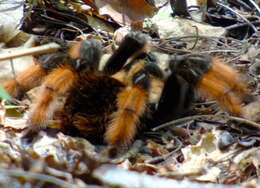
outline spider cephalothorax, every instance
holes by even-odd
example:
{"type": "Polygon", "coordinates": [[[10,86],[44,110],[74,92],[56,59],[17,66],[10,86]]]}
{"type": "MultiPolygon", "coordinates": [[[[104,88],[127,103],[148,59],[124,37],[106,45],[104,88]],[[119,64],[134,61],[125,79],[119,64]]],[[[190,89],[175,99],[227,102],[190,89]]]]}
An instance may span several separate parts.
{"type": "MultiPolygon", "coordinates": [[[[239,75],[234,70],[217,59],[206,56],[193,54],[185,55],[171,56],[169,63],[170,74],[166,74],[159,67],[156,58],[147,50],[148,40],[147,36],[141,33],[132,32],[126,36],[119,47],[108,60],[102,71],[98,70],[101,54],[101,46],[97,40],[90,40],[79,42],[70,49],[65,62],[42,75],[46,77],[42,83],[38,98],[35,102],[34,106],[31,110],[28,122],[30,129],[35,130],[46,125],[53,115],[58,109],[56,102],[59,96],[64,95],[66,99],[64,106],[56,118],[61,119],[64,130],[69,131],[76,132],[81,135],[94,138],[103,138],[108,143],[114,145],[127,145],[133,140],[141,124],[154,125],[165,122],[181,116],[188,110],[193,99],[194,91],[197,90],[209,97],[216,100],[231,113],[238,115],[242,115],[241,104],[246,91],[245,84],[239,80],[239,75]]],[[[44,65],[38,65],[38,69],[44,69],[44,65]]],[[[6,85],[7,90],[11,91],[9,85],[6,85]]],[[[20,83],[23,79],[18,79],[15,81],[20,83]]],[[[16,78],[24,77],[22,74],[16,78]]]]}

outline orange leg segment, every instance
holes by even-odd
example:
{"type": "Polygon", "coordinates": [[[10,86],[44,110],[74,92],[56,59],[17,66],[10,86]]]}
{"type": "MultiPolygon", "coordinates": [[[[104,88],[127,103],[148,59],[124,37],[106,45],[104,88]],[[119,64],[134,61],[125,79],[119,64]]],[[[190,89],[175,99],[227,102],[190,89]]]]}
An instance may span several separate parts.
{"type": "Polygon", "coordinates": [[[117,99],[117,104],[118,110],[112,115],[112,119],[110,124],[105,134],[105,138],[108,143],[112,145],[116,145],[117,144],[122,145],[126,145],[130,143],[134,137],[137,131],[139,121],[139,117],[142,116],[145,111],[147,102],[148,100],[148,93],[143,89],[137,86],[129,86],[119,93],[117,99]]]}
{"type": "Polygon", "coordinates": [[[247,92],[246,88],[246,84],[241,80],[241,75],[234,70],[230,67],[221,62],[217,59],[214,59],[213,62],[212,67],[203,77],[198,84],[198,88],[202,93],[208,97],[218,101],[222,107],[226,108],[228,111],[235,115],[240,116],[242,115],[242,101],[243,97],[247,92]]]}
{"type": "Polygon", "coordinates": [[[7,81],[4,85],[4,87],[9,94],[15,98],[22,98],[23,95],[29,90],[41,84],[41,83],[43,79],[47,74],[47,71],[38,64],[32,66],[17,76],[16,79],[14,79],[7,81]]]}
{"type": "Polygon", "coordinates": [[[72,70],[70,66],[63,66],[53,70],[46,78],[39,92],[40,92],[39,97],[34,105],[29,114],[29,118],[28,122],[32,127],[41,127],[46,126],[47,123],[53,116],[58,107],[57,104],[58,97],[63,95],[67,93],[72,87],[73,85],[77,80],[77,74],[72,70]]]}

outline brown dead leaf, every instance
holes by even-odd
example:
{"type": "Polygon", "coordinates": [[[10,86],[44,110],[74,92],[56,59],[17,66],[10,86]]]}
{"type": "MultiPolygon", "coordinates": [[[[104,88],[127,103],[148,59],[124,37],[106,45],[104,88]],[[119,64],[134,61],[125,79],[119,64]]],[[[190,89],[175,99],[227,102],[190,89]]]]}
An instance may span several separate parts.
{"type": "Polygon", "coordinates": [[[144,20],[144,18],[153,16],[156,12],[158,9],[153,3],[147,0],[94,0],[89,2],[89,0],[86,0],[86,3],[92,3],[94,2],[96,7],[98,8],[100,14],[103,15],[109,15],[113,19],[120,24],[124,23],[129,24],[133,21],[140,21],[144,20]]]}

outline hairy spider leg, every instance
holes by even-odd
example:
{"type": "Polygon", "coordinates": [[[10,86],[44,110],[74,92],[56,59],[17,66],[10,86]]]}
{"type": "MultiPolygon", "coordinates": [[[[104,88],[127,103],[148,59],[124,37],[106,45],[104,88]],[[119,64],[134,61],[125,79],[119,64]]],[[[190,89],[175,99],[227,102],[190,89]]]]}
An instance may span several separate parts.
{"type": "Polygon", "coordinates": [[[206,55],[199,55],[191,54],[189,55],[185,55],[178,57],[173,57],[170,62],[170,66],[173,73],[180,76],[189,83],[201,93],[207,97],[217,101],[222,107],[227,109],[231,113],[238,116],[242,116],[242,107],[243,97],[247,94],[246,86],[245,82],[241,79],[241,75],[229,66],[223,63],[220,59],[216,58],[212,58],[206,55]]]}
{"type": "Polygon", "coordinates": [[[27,91],[41,84],[41,83],[43,79],[47,74],[47,71],[39,64],[34,64],[34,65],[17,75],[18,76],[14,79],[8,80],[8,81],[4,83],[4,87],[9,94],[13,97],[17,99],[21,99],[27,91]]]}
{"type": "Polygon", "coordinates": [[[133,59],[141,53],[145,52],[149,50],[148,39],[147,35],[143,34],[140,32],[131,32],[125,36],[119,47],[116,50],[111,56],[106,63],[104,69],[103,67],[103,71],[105,74],[112,75],[116,73],[121,70],[126,63],[129,58],[133,59]]]}
{"type": "Polygon", "coordinates": [[[34,65],[31,66],[27,69],[19,74],[18,74],[16,78],[8,81],[4,84],[5,89],[15,98],[18,99],[22,99],[25,93],[31,89],[40,85],[49,72],[55,68],[56,68],[61,65],[66,63],[68,56],[65,52],[57,52],[50,54],[44,55],[38,56],[40,57],[34,59],[34,65]]]}
{"type": "Polygon", "coordinates": [[[71,66],[67,65],[64,65],[60,67],[53,70],[46,78],[41,87],[38,95],[39,97],[31,110],[29,113],[29,117],[28,122],[30,126],[31,124],[31,128],[36,128],[45,127],[50,119],[52,118],[54,114],[57,109],[57,103],[58,97],[63,95],[67,93],[77,81],[78,77],[76,72],[75,71],[71,66]]]}
{"type": "Polygon", "coordinates": [[[29,114],[29,118],[28,123],[33,127],[42,127],[46,126],[47,122],[52,118],[58,107],[57,104],[58,98],[68,93],[78,81],[80,74],[85,71],[89,72],[97,69],[98,65],[101,55],[101,45],[98,41],[94,40],[85,40],[87,41],[82,41],[71,46],[69,50],[69,55],[72,59],[67,62],[59,67],[54,69],[46,78],[40,90],[39,97],[36,102],[34,106],[29,114]],[[74,56],[74,51],[79,51],[78,56],[74,56]]]}
{"type": "Polygon", "coordinates": [[[242,107],[243,99],[246,95],[247,91],[245,82],[241,78],[242,76],[231,67],[223,63],[220,59],[215,58],[212,60],[212,64],[210,70],[206,73],[204,75],[198,83],[197,87],[201,92],[201,93],[207,97],[217,100],[221,106],[225,108],[234,115],[239,116],[243,115],[242,107]]]}
{"type": "Polygon", "coordinates": [[[148,40],[147,36],[139,32],[132,32],[127,35],[123,40],[120,46],[110,58],[106,64],[104,68],[104,73],[112,75],[112,77],[124,83],[126,87],[119,92],[117,96],[117,111],[111,115],[111,121],[109,125],[105,134],[105,138],[106,142],[112,145],[119,144],[126,145],[130,143],[136,134],[138,127],[139,123],[139,119],[144,113],[147,107],[149,100],[149,90],[151,89],[151,85],[157,85],[155,84],[151,84],[151,77],[150,73],[157,75],[159,71],[162,78],[161,70],[155,64],[151,64],[147,65],[144,60],[140,60],[140,57],[147,54],[149,50],[148,40]],[[130,62],[126,63],[128,59],[130,62]]]}
{"type": "Polygon", "coordinates": [[[123,145],[127,145],[131,143],[136,134],[139,124],[140,117],[142,117],[147,110],[147,106],[149,102],[149,93],[153,84],[151,83],[153,79],[162,79],[163,75],[160,69],[156,64],[148,62],[144,60],[136,60],[136,63],[132,64],[130,70],[122,70],[126,72],[123,82],[125,82],[126,87],[119,92],[117,96],[117,111],[111,115],[111,121],[109,125],[105,134],[105,138],[106,142],[112,145],[117,145],[115,144],[123,145]]]}

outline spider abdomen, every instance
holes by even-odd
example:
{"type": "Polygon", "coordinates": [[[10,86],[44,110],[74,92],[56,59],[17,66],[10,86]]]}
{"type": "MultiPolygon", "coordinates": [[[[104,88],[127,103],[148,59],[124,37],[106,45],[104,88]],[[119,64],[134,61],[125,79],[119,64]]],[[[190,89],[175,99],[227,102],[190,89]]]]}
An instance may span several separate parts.
{"type": "Polygon", "coordinates": [[[63,125],[66,126],[66,131],[75,131],[79,133],[84,136],[90,137],[92,136],[96,137],[98,135],[102,136],[110,120],[109,116],[115,111],[117,110],[116,101],[117,95],[125,86],[119,81],[111,77],[98,73],[95,74],[87,72],[81,75],[79,81],[71,91],[65,103],[64,109],[64,113],[68,117],[63,121],[63,125]]]}

